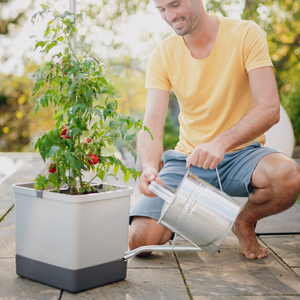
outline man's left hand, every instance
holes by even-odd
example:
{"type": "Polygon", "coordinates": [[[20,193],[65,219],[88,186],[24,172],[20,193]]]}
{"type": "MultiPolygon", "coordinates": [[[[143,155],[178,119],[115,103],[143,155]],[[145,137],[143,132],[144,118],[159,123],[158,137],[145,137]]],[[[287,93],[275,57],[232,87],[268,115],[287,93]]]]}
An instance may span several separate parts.
{"type": "Polygon", "coordinates": [[[202,144],[197,146],[193,151],[187,158],[186,160],[187,164],[186,163],[186,168],[189,168],[190,165],[195,165],[199,167],[199,168],[208,169],[212,169],[216,168],[219,163],[223,160],[225,153],[225,151],[221,145],[215,141],[210,141],[212,142],[202,144]]]}

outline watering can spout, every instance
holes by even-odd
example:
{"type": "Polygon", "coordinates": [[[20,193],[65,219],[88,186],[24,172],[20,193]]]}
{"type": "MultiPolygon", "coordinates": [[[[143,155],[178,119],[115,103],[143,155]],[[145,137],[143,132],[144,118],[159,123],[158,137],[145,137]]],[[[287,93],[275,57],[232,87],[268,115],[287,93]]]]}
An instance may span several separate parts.
{"type": "Polygon", "coordinates": [[[188,246],[175,246],[169,245],[171,246],[165,245],[150,245],[148,246],[143,246],[135,249],[125,254],[123,258],[125,260],[127,260],[139,254],[139,253],[146,252],[158,251],[161,252],[198,252],[202,251],[202,249],[198,247],[188,246]]]}
{"type": "Polygon", "coordinates": [[[151,191],[158,196],[168,203],[171,204],[173,203],[175,197],[174,193],[173,193],[169,190],[167,190],[172,188],[165,185],[162,187],[154,181],[151,181],[148,187],[150,191],[151,191]]]}

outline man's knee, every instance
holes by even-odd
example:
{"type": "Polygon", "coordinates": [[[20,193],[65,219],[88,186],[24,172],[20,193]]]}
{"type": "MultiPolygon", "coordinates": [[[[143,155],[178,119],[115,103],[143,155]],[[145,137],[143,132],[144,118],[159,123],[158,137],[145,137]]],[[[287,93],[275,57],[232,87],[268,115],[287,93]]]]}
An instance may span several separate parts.
{"type": "Polygon", "coordinates": [[[161,225],[157,223],[157,220],[146,217],[134,217],[131,224],[129,232],[129,246],[130,250],[132,250],[142,246],[153,245],[160,245],[165,243],[172,237],[172,232],[161,225]]]}
{"type": "Polygon", "coordinates": [[[275,193],[287,204],[293,205],[296,200],[298,195],[300,191],[300,170],[297,164],[293,160],[288,158],[289,159],[281,160],[277,161],[273,166],[269,174],[271,184],[275,193]]]}
{"type": "Polygon", "coordinates": [[[252,177],[251,184],[261,190],[266,190],[270,198],[276,201],[280,205],[284,207],[285,209],[293,205],[296,200],[300,190],[300,170],[298,166],[294,160],[290,158],[286,155],[281,153],[273,153],[262,158],[254,171],[252,177]]]}

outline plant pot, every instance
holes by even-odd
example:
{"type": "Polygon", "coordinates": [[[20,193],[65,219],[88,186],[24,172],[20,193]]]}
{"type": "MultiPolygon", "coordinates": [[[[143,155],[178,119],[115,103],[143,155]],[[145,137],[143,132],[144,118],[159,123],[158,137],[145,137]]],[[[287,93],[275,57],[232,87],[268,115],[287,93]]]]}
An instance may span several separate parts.
{"type": "Polygon", "coordinates": [[[123,258],[128,246],[128,227],[130,203],[131,187],[118,186],[107,192],[108,184],[102,184],[103,192],[83,195],[75,195],[61,194],[49,191],[36,191],[33,187],[34,183],[12,185],[15,196],[16,269],[18,275],[42,283],[74,293],[82,291],[125,279],[127,267],[127,263],[123,258]]]}

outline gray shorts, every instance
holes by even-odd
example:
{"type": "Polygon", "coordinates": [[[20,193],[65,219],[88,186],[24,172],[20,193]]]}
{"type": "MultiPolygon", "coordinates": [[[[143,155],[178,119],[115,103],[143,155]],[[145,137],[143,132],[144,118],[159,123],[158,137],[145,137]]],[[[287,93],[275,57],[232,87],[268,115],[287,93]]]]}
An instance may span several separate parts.
{"type": "MultiPolygon", "coordinates": [[[[255,192],[256,188],[251,186],[250,183],[253,172],[260,159],[266,155],[277,152],[279,151],[265,147],[261,147],[259,143],[255,142],[241,150],[231,153],[225,154],[223,161],[217,166],[222,186],[224,192],[231,196],[244,197],[255,192]]],[[[186,160],[187,156],[179,152],[172,150],[168,150],[164,156],[164,166],[159,175],[164,184],[168,185],[176,189],[187,171],[186,166],[186,160]]],[[[130,213],[130,224],[134,216],[144,216],[159,220],[164,200],[158,197],[154,198],[143,196],[133,208],[130,213]]],[[[193,174],[205,181],[220,189],[216,170],[205,169],[193,166],[189,169],[193,174]]]]}

